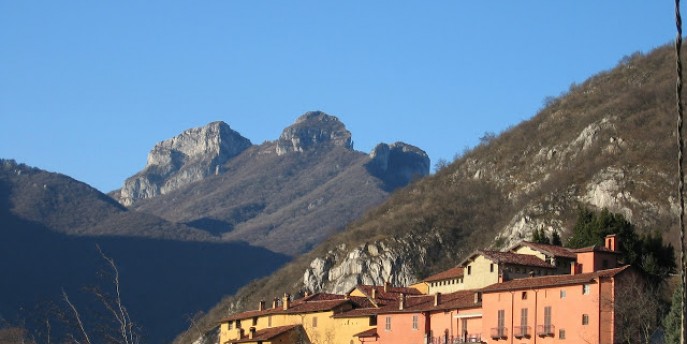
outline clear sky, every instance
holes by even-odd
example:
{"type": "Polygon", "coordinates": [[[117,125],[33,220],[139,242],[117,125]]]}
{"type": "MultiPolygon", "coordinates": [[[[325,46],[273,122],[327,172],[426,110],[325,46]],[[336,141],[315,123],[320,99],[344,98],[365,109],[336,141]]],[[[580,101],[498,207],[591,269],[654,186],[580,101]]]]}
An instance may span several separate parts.
{"type": "Polygon", "coordinates": [[[368,153],[377,143],[403,141],[425,149],[434,163],[439,159],[451,160],[455,154],[475,145],[484,132],[499,132],[535,115],[547,96],[556,96],[597,73],[614,67],[626,54],[649,51],[674,40],[673,1],[606,0],[544,1],[299,1],[224,0],[220,1],[68,1],[0,0],[0,156],[76,178],[106,192],[121,187],[124,179],[142,169],[152,145],[188,129],[221,119],[256,144],[274,139],[303,112],[317,109],[339,117],[352,133],[356,149],[368,153]]]}

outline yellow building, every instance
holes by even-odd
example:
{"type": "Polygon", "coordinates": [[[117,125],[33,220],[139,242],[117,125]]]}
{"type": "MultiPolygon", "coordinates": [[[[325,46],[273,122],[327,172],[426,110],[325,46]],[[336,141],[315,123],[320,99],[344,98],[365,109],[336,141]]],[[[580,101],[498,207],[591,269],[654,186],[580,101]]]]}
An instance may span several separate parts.
{"type": "Polygon", "coordinates": [[[363,297],[350,297],[346,295],[337,295],[320,293],[292,301],[287,294],[280,300],[274,300],[270,308],[265,307],[264,301],[260,302],[257,310],[238,313],[222,320],[220,326],[220,344],[247,343],[309,343],[318,344],[341,343],[350,344],[354,334],[371,328],[368,322],[354,322],[337,320],[333,316],[353,309],[368,304],[363,297]]]}

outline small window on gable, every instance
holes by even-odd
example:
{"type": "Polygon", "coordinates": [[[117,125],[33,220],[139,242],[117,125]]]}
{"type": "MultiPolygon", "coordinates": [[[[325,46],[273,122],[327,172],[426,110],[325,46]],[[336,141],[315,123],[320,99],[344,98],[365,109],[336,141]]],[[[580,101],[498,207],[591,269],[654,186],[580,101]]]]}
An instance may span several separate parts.
{"type": "Polygon", "coordinates": [[[228,328],[230,331],[233,327],[233,321],[229,321],[228,324],[228,328]]]}
{"type": "Polygon", "coordinates": [[[521,295],[521,299],[524,300],[528,299],[527,298],[527,292],[525,291],[523,291],[521,295]]]}
{"type": "Polygon", "coordinates": [[[494,272],[494,265],[492,262],[490,265],[490,272],[494,272]]]}
{"type": "Polygon", "coordinates": [[[582,287],[582,291],[583,295],[588,295],[590,292],[590,285],[588,284],[584,284],[582,287]]]}
{"type": "Polygon", "coordinates": [[[253,317],[252,320],[252,325],[255,326],[256,326],[258,321],[258,317],[253,317]]]}
{"type": "Polygon", "coordinates": [[[561,299],[566,298],[566,290],[560,290],[560,297],[561,299]]]}
{"type": "Polygon", "coordinates": [[[470,275],[471,275],[471,266],[468,266],[467,269],[467,274],[470,275]]]}

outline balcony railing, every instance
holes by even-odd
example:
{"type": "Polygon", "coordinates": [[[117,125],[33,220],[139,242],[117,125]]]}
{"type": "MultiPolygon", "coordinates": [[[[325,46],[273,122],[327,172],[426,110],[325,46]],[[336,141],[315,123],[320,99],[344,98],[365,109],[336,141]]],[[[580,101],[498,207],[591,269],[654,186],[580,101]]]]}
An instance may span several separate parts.
{"type": "Polygon", "coordinates": [[[476,343],[482,343],[481,338],[481,334],[477,333],[473,334],[469,334],[465,335],[464,336],[459,338],[455,338],[452,342],[452,344],[476,343]]]}
{"type": "Polygon", "coordinates": [[[537,328],[537,335],[541,337],[544,337],[549,336],[553,337],[555,332],[555,326],[553,325],[538,325],[537,328]]]}
{"type": "Polygon", "coordinates": [[[491,338],[496,340],[501,339],[506,339],[508,334],[507,332],[508,332],[506,327],[498,327],[494,328],[491,328],[491,338]]]}
{"type": "Polygon", "coordinates": [[[531,335],[531,327],[529,326],[515,326],[513,330],[513,335],[514,337],[519,339],[524,338],[529,338],[531,335]]]}

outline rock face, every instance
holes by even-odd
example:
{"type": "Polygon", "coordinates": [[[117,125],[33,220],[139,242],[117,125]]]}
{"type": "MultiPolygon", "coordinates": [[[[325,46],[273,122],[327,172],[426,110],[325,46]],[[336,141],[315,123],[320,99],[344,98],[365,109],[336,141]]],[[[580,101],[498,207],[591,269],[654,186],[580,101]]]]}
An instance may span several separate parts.
{"type": "Polygon", "coordinates": [[[430,160],[426,152],[414,146],[401,142],[397,142],[390,145],[383,143],[377,145],[369,155],[371,160],[366,166],[371,173],[383,180],[390,189],[394,189],[402,185],[406,185],[415,178],[420,178],[429,175],[430,160]]]}
{"type": "Polygon", "coordinates": [[[344,244],[333,250],[329,251],[324,257],[318,257],[314,259],[304,273],[303,278],[304,289],[309,292],[346,293],[359,284],[382,285],[386,282],[399,286],[406,286],[415,282],[417,273],[410,264],[405,263],[410,259],[425,260],[427,252],[421,249],[419,251],[405,240],[394,240],[390,244],[383,241],[361,245],[348,250],[344,244]]]}
{"type": "Polygon", "coordinates": [[[130,206],[138,200],[166,194],[181,187],[202,179],[210,175],[221,173],[221,165],[239,154],[251,146],[251,142],[232,129],[225,122],[217,121],[202,127],[190,129],[175,137],[158,143],[148,155],[146,167],[142,171],[126,180],[124,185],[119,194],[119,201],[126,206],[130,206]]]}
{"type": "Polygon", "coordinates": [[[284,130],[277,142],[276,151],[278,155],[282,155],[292,152],[303,152],[307,150],[326,145],[339,146],[351,150],[353,149],[350,132],[346,130],[345,126],[337,117],[329,115],[319,111],[314,111],[306,113],[297,119],[295,123],[284,130]]]}

